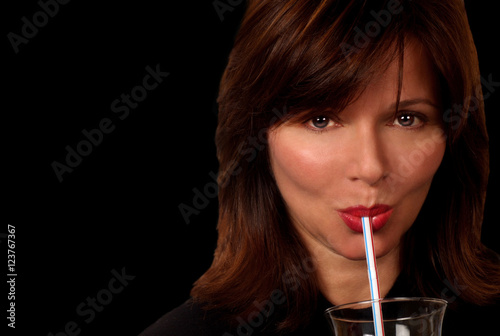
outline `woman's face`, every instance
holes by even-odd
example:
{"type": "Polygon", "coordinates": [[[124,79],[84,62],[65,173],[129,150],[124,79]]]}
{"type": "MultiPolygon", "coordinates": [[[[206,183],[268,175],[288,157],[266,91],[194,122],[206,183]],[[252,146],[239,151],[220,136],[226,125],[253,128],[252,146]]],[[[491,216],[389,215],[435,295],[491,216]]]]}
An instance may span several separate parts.
{"type": "Polygon", "coordinates": [[[376,77],[361,95],[336,117],[330,115],[325,111],[305,123],[289,121],[272,130],[269,135],[270,154],[273,173],[294,225],[309,247],[321,246],[348,259],[357,260],[365,258],[361,220],[362,216],[373,216],[374,241],[377,257],[382,257],[398,247],[404,233],[411,227],[427,195],[432,179],[442,160],[445,149],[445,139],[442,129],[438,80],[428,55],[419,43],[412,43],[405,51],[402,89],[398,115],[394,118],[395,105],[397,100],[399,67],[397,60],[383,73],[376,77]]]}

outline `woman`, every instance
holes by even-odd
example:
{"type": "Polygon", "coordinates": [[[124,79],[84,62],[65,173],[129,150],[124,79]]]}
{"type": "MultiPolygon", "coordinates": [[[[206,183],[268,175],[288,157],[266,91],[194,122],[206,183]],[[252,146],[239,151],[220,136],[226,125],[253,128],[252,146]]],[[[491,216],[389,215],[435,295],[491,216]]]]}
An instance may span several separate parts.
{"type": "Polygon", "coordinates": [[[488,146],[478,62],[463,2],[459,0],[367,1],[250,0],[220,86],[219,102],[219,121],[216,138],[220,166],[218,244],[212,266],[194,285],[191,299],[146,330],[143,335],[324,335],[329,333],[322,311],[331,306],[370,298],[360,219],[361,215],[373,217],[374,239],[382,296],[430,296],[449,300],[442,335],[491,334],[495,316],[499,316],[500,265],[498,256],[481,244],[480,236],[489,168],[488,146]]]}

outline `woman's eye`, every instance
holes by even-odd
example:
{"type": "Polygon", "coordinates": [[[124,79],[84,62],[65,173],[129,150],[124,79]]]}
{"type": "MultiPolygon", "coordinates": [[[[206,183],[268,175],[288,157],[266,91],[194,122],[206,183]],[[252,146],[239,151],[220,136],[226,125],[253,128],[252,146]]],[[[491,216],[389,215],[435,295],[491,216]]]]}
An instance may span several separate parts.
{"type": "Polygon", "coordinates": [[[412,113],[400,113],[396,118],[394,121],[394,125],[397,125],[403,127],[413,127],[413,128],[421,126],[423,123],[423,118],[420,117],[412,113]]]}
{"type": "Polygon", "coordinates": [[[309,122],[309,124],[313,127],[317,129],[322,129],[327,127],[328,126],[332,126],[330,125],[334,123],[333,122],[330,118],[323,116],[313,117],[309,122]]]}

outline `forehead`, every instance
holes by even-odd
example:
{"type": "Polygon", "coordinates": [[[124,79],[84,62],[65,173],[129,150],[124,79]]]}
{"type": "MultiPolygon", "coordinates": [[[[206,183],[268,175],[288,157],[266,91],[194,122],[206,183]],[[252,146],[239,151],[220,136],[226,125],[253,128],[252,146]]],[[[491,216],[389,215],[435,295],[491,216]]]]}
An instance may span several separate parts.
{"type": "Polygon", "coordinates": [[[370,103],[371,105],[379,103],[384,104],[395,102],[398,98],[400,79],[400,75],[402,80],[401,93],[400,100],[407,100],[420,98],[429,100],[438,105],[441,103],[441,94],[439,84],[438,74],[430,56],[425,47],[417,39],[411,39],[405,45],[402,65],[397,57],[383,70],[373,77],[364,90],[353,104],[361,102],[370,103]]]}
{"type": "MultiPolygon", "coordinates": [[[[371,62],[368,67],[376,70],[359,72],[352,70],[360,85],[346,89],[335,80],[339,78],[332,78],[328,90],[332,94],[332,98],[325,100],[314,100],[308,99],[304,108],[292,108],[282,121],[297,122],[304,122],[320,113],[327,113],[332,115],[345,114],[350,114],[354,111],[390,110],[395,113],[395,107],[397,102],[405,100],[414,100],[418,99],[425,100],[436,106],[442,106],[442,101],[439,77],[439,73],[429,53],[422,43],[415,38],[407,37],[404,42],[404,51],[399,51],[395,43],[385,51],[385,55],[371,62]]],[[[371,59],[366,59],[362,61],[369,63],[371,59]]],[[[276,127],[282,124],[277,122],[276,127]]]]}

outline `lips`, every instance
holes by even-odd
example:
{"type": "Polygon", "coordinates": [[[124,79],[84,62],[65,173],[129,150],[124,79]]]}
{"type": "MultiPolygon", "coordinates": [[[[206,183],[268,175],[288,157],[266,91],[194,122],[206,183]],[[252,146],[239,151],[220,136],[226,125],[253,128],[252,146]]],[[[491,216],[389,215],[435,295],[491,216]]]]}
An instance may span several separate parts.
{"type": "Polygon", "coordinates": [[[372,228],[374,232],[379,230],[383,228],[387,222],[391,215],[393,210],[390,206],[382,204],[378,204],[380,205],[375,205],[369,208],[362,206],[357,206],[346,208],[347,209],[338,210],[339,215],[350,229],[354,231],[362,233],[363,231],[361,217],[372,217],[372,228]]]}

